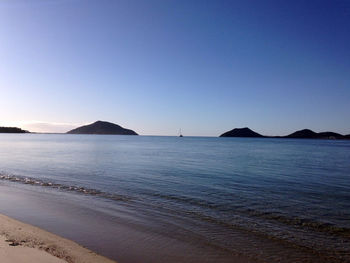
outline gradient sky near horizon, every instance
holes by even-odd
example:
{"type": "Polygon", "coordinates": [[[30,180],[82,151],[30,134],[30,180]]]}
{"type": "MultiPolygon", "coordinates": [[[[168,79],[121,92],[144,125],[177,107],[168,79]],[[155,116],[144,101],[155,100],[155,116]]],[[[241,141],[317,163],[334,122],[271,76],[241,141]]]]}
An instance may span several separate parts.
{"type": "Polygon", "coordinates": [[[284,135],[302,128],[310,128],[316,131],[331,131],[350,134],[350,1],[342,0],[244,1],[136,0],[0,0],[0,126],[19,126],[33,131],[64,132],[79,125],[101,120],[111,121],[145,135],[177,135],[180,127],[185,135],[216,136],[235,127],[248,127],[260,133],[268,135],[284,135]]]}

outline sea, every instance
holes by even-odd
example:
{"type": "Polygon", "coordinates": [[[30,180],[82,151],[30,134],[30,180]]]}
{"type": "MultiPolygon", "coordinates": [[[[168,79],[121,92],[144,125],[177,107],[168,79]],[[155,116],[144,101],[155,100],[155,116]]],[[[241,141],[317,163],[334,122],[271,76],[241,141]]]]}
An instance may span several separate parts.
{"type": "Polygon", "coordinates": [[[350,140],[324,140],[302,139],[186,137],[49,134],[0,134],[0,213],[37,226],[77,242],[120,263],[149,262],[350,262],[350,140]]]}

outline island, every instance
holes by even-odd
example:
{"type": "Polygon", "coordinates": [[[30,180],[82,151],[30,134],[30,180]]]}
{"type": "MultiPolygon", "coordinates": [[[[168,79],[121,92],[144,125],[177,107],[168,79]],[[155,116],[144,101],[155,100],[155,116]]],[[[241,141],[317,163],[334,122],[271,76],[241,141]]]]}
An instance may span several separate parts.
{"type": "Polygon", "coordinates": [[[309,129],[304,129],[295,132],[289,135],[285,136],[285,138],[298,138],[317,139],[345,139],[346,136],[344,136],[340,134],[332,132],[323,132],[317,133],[309,129]]]}
{"type": "Polygon", "coordinates": [[[97,121],[91,124],[79,127],[67,132],[67,134],[91,134],[110,135],[138,135],[135,131],[128,129],[126,129],[116,124],[104,121],[97,121]]]}
{"type": "Polygon", "coordinates": [[[246,127],[244,128],[236,128],[220,135],[219,137],[241,137],[262,138],[280,138],[301,139],[350,139],[350,135],[342,135],[338,133],[332,132],[320,132],[318,133],[313,131],[309,129],[302,129],[285,136],[265,136],[258,133],[246,127]]]}
{"type": "Polygon", "coordinates": [[[222,134],[220,137],[250,137],[259,138],[266,137],[262,135],[253,131],[247,127],[243,128],[236,128],[222,134]]]}
{"type": "Polygon", "coordinates": [[[29,133],[29,131],[25,130],[20,129],[22,128],[14,127],[0,127],[0,133],[29,133]]]}

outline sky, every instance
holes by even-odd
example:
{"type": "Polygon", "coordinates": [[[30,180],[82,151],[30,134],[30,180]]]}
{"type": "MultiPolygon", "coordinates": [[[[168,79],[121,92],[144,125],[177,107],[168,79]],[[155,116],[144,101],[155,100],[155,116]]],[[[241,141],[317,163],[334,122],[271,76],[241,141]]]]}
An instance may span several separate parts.
{"type": "Polygon", "coordinates": [[[317,131],[333,131],[350,135],[350,0],[304,0],[282,1],[258,0],[254,1],[182,0],[0,0],[0,126],[16,126],[38,132],[66,132],[72,128],[99,120],[110,121],[133,130],[142,135],[177,135],[180,128],[185,136],[215,136],[237,127],[248,127],[265,135],[285,135],[299,129],[308,128],[317,131]]]}

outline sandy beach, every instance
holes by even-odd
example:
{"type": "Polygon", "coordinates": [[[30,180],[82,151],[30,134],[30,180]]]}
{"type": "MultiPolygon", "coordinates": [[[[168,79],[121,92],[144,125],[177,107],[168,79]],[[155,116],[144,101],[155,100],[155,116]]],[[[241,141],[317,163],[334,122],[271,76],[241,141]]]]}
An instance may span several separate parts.
{"type": "Polygon", "coordinates": [[[65,262],[72,263],[116,263],[87,249],[72,241],[58,236],[36,227],[21,222],[0,214],[0,261],[3,263],[19,263],[23,262],[30,263],[61,263],[65,262]]]}

